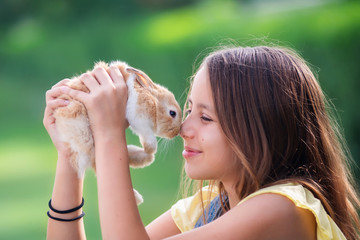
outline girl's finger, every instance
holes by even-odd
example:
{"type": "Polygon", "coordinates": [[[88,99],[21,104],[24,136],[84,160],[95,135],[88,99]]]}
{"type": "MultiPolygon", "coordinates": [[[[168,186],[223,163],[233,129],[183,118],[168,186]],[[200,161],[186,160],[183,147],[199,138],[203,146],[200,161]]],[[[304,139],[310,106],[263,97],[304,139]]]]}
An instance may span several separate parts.
{"type": "Polygon", "coordinates": [[[71,81],[71,80],[67,78],[65,79],[64,79],[60,81],[52,87],[52,89],[57,87],[66,85],[67,83],[71,81]]]}
{"type": "Polygon", "coordinates": [[[51,101],[47,102],[47,108],[51,109],[55,109],[61,107],[67,106],[68,105],[70,101],[69,100],[61,99],[55,99],[53,100],[49,100],[51,101]]]}
{"type": "Polygon", "coordinates": [[[114,66],[111,66],[109,69],[109,74],[111,78],[115,85],[121,85],[126,84],[124,79],[118,67],[114,66]]]}
{"type": "Polygon", "coordinates": [[[88,93],[78,90],[76,90],[66,86],[65,86],[58,87],[62,93],[67,95],[74,99],[79,101],[85,104],[87,102],[89,95],[88,93]]]}
{"type": "Polygon", "coordinates": [[[48,102],[49,101],[57,98],[63,94],[63,90],[62,92],[61,87],[56,87],[51,89],[46,92],[46,102],[48,102]]]}
{"type": "Polygon", "coordinates": [[[96,67],[93,71],[93,73],[94,75],[101,85],[106,86],[113,86],[113,83],[108,73],[104,68],[100,67],[96,67]]]}
{"type": "Polygon", "coordinates": [[[53,116],[53,109],[48,108],[46,107],[44,112],[43,125],[46,127],[44,128],[48,128],[49,125],[54,123],[55,122],[55,118],[53,116]]]}
{"type": "Polygon", "coordinates": [[[90,91],[90,92],[94,92],[99,86],[100,84],[94,76],[90,73],[83,73],[79,78],[87,87],[90,91]]]}
{"type": "Polygon", "coordinates": [[[68,105],[69,103],[69,101],[68,100],[60,99],[56,99],[48,101],[44,112],[44,125],[46,126],[47,123],[53,123],[55,120],[53,116],[53,114],[54,110],[60,107],[64,107],[68,105]]]}

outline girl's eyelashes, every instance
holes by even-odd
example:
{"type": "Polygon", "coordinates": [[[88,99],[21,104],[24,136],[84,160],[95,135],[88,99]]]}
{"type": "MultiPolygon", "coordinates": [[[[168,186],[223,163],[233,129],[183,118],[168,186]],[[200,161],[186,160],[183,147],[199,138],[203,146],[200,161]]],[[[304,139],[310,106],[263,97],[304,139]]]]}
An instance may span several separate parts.
{"type": "Polygon", "coordinates": [[[205,116],[201,116],[201,119],[207,122],[209,122],[213,121],[213,120],[205,116]]]}
{"type": "MultiPolygon", "coordinates": [[[[214,121],[212,119],[206,116],[202,115],[199,117],[204,121],[209,122],[214,121]]],[[[184,111],[185,115],[186,118],[190,113],[191,115],[192,110],[190,109],[188,109],[184,111]]]]}

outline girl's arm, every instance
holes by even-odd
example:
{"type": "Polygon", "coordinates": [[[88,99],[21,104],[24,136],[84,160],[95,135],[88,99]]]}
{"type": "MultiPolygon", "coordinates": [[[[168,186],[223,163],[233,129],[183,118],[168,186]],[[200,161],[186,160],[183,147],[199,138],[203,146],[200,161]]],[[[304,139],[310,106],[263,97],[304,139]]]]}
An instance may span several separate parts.
{"type": "Polygon", "coordinates": [[[125,115],[126,104],[127,100],[127,87],[123,78],[119,70],[115,67],[110,67],[107,72],[104,68],[96,68],[90,73],[85,74],[80,77],[90,91],[89,93],[78,91],[65,87],[60,88],[63,92],[80,101],[86,106],[94,139],[95,145],[96,173],[97,177],[100,221],[103,239],[149,239],[140,217],[135,200],[130,175],[126,138],[125,137],[125,131],[128,125],[125,115]]]}
{"type": "MultiPolygon", "coordinates": [[[[53,189],[51,205],[58,210],[64,210],[71,209],[77,206],[79,206],[82,200],[83,184],[83,180],[77,178],[77,174],[70,165],[69,159],[70,151],[66,145],[60,139],[55,124],[55,119],[53,115],[54,110],[59,107],[66,106],[69,102],[56,98],[61,95],[60,87],[70,80],[66,79],[66,80],[61,81],[46,93],[46,106],[43,123],[58,152],[58,158],[54,185],[53,189]]],[[[49,218],[48,222],[47,239],[85,239],[85,233],[82,219],[70,222],[62,222],[49,218]]],[[[81,214],[82,208],[74,212],[66,214],[59,214],[49,210],[51,216],[64,219],[73,219],[81,214]]]]}
{"type": "Polygon", "coordinates": [[[214,239],[251,239],[255,240],[288,239],[301,240],[306,239],[308,240],[317,239],[317,225],[313,214],[308,210],[296,207],[294,203],[286,197],[276,194],[263,194],[252,198],[235,207],[221,217],[210,223],[190,231],[181,234],[171,217],[170,210],[155,220],[146,228],[151,239],[169,239],[173,240],[186,239],[197,239],[201,240],[214,239]]]}
{"type": "MultiPolygon", "coordinates": [[[[70,165],[67,157],[59,154],[56,170],[55,180],[53,190],[51,205],[58,210],[64,210],[71,209],[81,204],[82,200],[83,184],[83,180],[79,179],[76,172],[71,169],[73,169],[70,165]]],[[[64,222],[48,218],[47,239],[86,239],[82,217],[81,219],[69,222],[64,222]]],[[[66,214],[59,214],[52,211],[49,212],[51,216],[64,219],[72,219],[82,214],[82,208],[74,212],[66,214]]]]}
{"type": "Polygon", "coordinates": [[[146,232],[138,211],[134,195],[130,177],[129,166],[127,155],[127,151],[125,133],[117,135],[118,141],[117,141],[112,138],[102,138],[102,140],[97,142],[96,152],[97,166],[97,176],[100,219],[103,239],[110,239],[114,238],[123,239],[147,239],[149,238],[146,232]]]}
{"type": "Polygon", "coordinates": [[[149,224],[149,225],[146,226],[146,230],[151,240],[152,239],[162,239],[179,234],[181,233],[179,229],[172,218],[170,209],[168,210],[149,224]]]}

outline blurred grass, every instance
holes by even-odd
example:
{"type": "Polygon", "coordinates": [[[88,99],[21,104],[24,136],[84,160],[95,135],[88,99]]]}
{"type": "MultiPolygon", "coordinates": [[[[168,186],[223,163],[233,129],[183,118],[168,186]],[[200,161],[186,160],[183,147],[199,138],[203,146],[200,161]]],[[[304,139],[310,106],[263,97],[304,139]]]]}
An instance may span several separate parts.
{"type": "MultiPolygon", "coordinates": [[[[0,186],[1,191],[0,206],[0,211],[3,217],[0,226],[1,239],[41,239],[45,237],[47,220],[46,213],[48,209],[47,202],[51,195],[52,187],[56,164],[56,151],[44,133],[40,135],[32,133],[33,139],[19,137],[0,141],[0,186]]],[[[157,156],[156,162],[146,169],[132,170],[133,185],[143,196],[145,201],[139,208],[145,223],[149,223],[155,216],[168,209],[177,197],[178,182],[181,165],[180,140],[173,140],[171,149],[158,151],[163,153],[157,156]]],[[[93,172],[89,171],[86,176],[84,191],[86,202],[84,209],[86,213],[85,225],[89,239],[101,239],[98,216],[96,178],[93,172]]],[[[132,134],[128,132],[129,143],[135,144],[137,141],[132,134]]],[[[165,144],[161,142],[159,147],[165,144]]]]}
{"type": "MultiPolygon", "coordinates": [[[[182,106],[189,78],[193,72],[193,64],[198,55],[205,54],[212,47],[235,40],[244,45],[279,40],[280,45],[285,44],[295,48],[313,65],[319,76],[320,83],[339,111],[339,118],[355,160],[359,165],[360,149],[360,113],[358,109],[360,85],[358,79],[360,72],[358,66],[360,59],[360,2],[335,2],[314,7],[289,9],[276,5],[271,8],[264,4],[240,4],[234,1],[199,1],[188,6],[166,10],[140,11],[131,15],[106,14],[106,7],[98,14],[84,14],[77,18],[71,17],[51,18],[47,15],[31,15],[23,16],[9,26],[0,24],[0,210],[0,239],[45,239],[47,219],[47,202],[51,196],[56,160],[56,152],[41,124],[45,101],[44,92],[61,79],[78,74],[92,67],[94,62],[100,60],[108,61],[119,59],[127,61],[130,65],[142,69],[157,82],[166,86],[173,92],[182,106]]],[[[171,206],[177,198],[179,174],[182,165],[180,138],[168,142],[161,141],[155,163],[147,168],[131,171],[135,188],[144,196],[145,202],[139,208],[145,225],[171,206]]],[[[86,216],[84,220],[88,239],[101,239],[98,215],[96,177],[90,171],[86,177],[84,191],[86,216]]],[[[128,142],[137,144],[137,138],[128,132],[128,142]]],[[[359,176],[359,168],[353,170],[359,176]]]]}

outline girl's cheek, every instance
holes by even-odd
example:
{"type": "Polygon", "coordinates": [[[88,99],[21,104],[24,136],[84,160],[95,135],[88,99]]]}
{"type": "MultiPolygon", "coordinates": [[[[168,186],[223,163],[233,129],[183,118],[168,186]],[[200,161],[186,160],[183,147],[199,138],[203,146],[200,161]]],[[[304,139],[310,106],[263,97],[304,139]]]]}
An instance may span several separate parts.
{"type": "Polygon", "coordinates": [[[213,130],[212,129],[202,125],[202,127],[199,127],[197,133],[198,133],[198,137],[199,141],[206,144],[206,143],[210,142],[215,138],[217,134],[213,132],[213,130]]]}
{"type": "Polygon", "coordinates": [[[198,136],[200,141],[209,146],[212,148],[216,148],[216,149],[228,146],[228,144],[226,140],[226,138],[222,133],[221,129],[214,124],[210,124],[212,125],[207,125],[207,126],[198,131],[198,136]]]}

